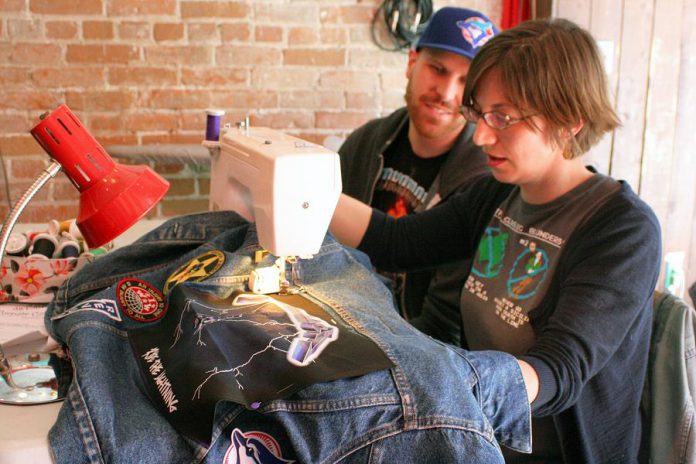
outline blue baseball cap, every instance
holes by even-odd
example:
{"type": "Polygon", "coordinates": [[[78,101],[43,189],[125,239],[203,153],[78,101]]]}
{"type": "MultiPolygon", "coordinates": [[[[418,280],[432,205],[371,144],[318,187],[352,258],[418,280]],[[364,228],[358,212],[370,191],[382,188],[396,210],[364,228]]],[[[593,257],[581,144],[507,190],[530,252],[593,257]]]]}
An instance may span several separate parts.
{"type": "Polygon", "coordinates": [[[480,12],[470,9],[454,7],[445,7],[438,10],[429,20],[424,31],[416,43],[416,50],[424,47],[444,50],[461,55],[472,60],[480,48],[489,40],[499,32],[497,28],[487,16],[480,12]]]}

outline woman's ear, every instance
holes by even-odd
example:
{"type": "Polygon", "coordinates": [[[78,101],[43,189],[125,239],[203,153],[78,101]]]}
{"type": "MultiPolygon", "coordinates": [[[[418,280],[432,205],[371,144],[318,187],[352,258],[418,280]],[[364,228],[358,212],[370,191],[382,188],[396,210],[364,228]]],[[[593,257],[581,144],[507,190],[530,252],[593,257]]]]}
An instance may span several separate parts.
{"type": "Polygon", "coordinates": [[[574,125],[570,127],[570,132],[572,137],[575,137],[580,131],[584,126],[584,121],[581,119],[579,122],[574,125]]]}

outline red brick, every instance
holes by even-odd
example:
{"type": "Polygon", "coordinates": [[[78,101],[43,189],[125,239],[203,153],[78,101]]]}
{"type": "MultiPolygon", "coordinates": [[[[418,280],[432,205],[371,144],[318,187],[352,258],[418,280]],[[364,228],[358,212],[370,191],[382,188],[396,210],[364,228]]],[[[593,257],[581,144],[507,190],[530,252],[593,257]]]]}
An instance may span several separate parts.
{"type": "Polygon", "coordinates": [[[317,84],[319,76],[318,70],[310,69],[284,68],[281,72],[276,68],[255,67],[252,72],[252,88],[259,88],[286,89],[302,89],[313,88],[317,84]]]}
{"type": "Polygon", "coordinates": [[[328,71],[321,74],[319,82],[320,87],[332,89],[347,89],[353,91],[372,91],[378,87],[379,83],[378,79],[374,75],[361,71],[351,71],[339,70],[337,71],[328,71]]]}
{"type": "Polygon", "coordinates": [[[19,67],[10,67],[4,66],[0,75],[0,85],[4,87],[3,90],[3,95],[7,91],[7,87],[21,85],[23,88],[27,83],[27,77],[29,73],[29,68],[19,67]]]}
{"type": "Polygon", "coordinates": [[[196,194],[196,190],[195,179],[191,178],[184,178],[180,179],[169,179],[170,185],[169,191],[167,192],[167,196],[171,199],[172,197],[183,196],[190,196],[196,194]]]}
{"type": "Polygon", "coordinates": [[[228,92],[216,92],[214,96],[215,104],[220,107],[227,108],[257,109],[266,108],[276,108],[278,105],[278,98],[276,93],[268,90],[261,92],[257,92],[246,90],[228,92]]]}
{"type": "Polygon", "coordinates": [[[216,63],[225,66],[258,65],[270,64],[277,65],[281,63],[281,53],[278,49],[260,46],[259,47],[247,46],[239,46],[227,47],[225,46],[216,48],[216,63]]]}
{"type": "Polygon", "coordinates": [[[76,22],[68,21],[48,21],[45,23],[46,37],[49,39],[65,39],[76,38],[78,29],[76,22]]]}
{"type": "Polygon", "coordinates": [[[221,39],[223,43],[239,41],[246,41],[250,39],[251,35],[251,31],[249,25],[246,23],[234,23],[230,24],[221,24],[220,29],[221,39]]]}
{"type": "Polygon", "coordinates": [[[118,0],[108,2],[108,10],[107,12],[109,16],[136,16],[159,15],[174,15],[176,12],[176,0],[118,0]]]}
{"type": "Polygon", "coordinates": [[[175,69],[156,67],[112,67],[108,69],[108,80],[109,84],[117,86],[160,86],[175,85],[177,82],[177,73],[175,69]]]}
{"type": "Polygon", "coordinates": [[[281,42],[283,38],[283,30],[281,27],[271,26],[257,26],[255,30],[255,40],[259,42],[281,42]]]}
{"type": "Polygon", "coordinates": [[[23,157],[21,158],[14,158],[10,160],[8,168],[8,176],[14,180],[17,179],[34,179],[47,167],[49,163],[47,159],[41,159],[34,157],[23,157]]]}
{"type": "MultiPolygon", "coordinates": [[[[77,200],[79,194],[75,187],[63,172],[62,172],[51,181],[49,186],[52,198],[66,200],[74,198],[77,200]]],[[[60,220],[64,218],[56,218],[60,220]]]]}
{"type": "MultiPolygon", "coordinates": [[[[369,29],[364,27],[353,27],[348,29],[349,37],[349,42],[353,45],[362,45],[371,49],[374,49],[374,39],[369,29]]],[[[388,47],[391,46],[391,39],[386,32],[384,32],[380,29],[377,36],[380,44],[382,44],[388,47]]],[[[397,55],[404,55],[399,53],[395,53],[397,55]]],[[[387,53],[393,53],[395,52],[384,52],[387,53]]]]}
{"type": "Polygon", "coordinates": [[[84,15],[93,15],[102,14],[103,0],[98,0],[30,0],[30,10],[32,13],[45,14],[84,15]]]}
{"type": "Polygon", "coordinates": [[[105,81],[105,70],[102,68],[71,68],[62,67],[60,68],[39,68],[30,72],[29,76],[32,82],[38,87],[57,88],[84,87],[93,87],[103,85],[105,81]]]}
{"type": "Polygon", "coordinates": [[[385,91],[394,91],[401,90],[405,91],[407,83],[407,79],[405,73],[407,68],[403,68],[405,69],[401,71],[392,71],[384,70],[380,71],[380,88],[385,91]]]}
{"type": "Polygon", "coordinates": [[[348,42],[348,34],[345,28],[322,28],[320,32],[320,43],[325,44],[346,45],[348,42]]]}
{"type": "Polygon", "coordinates": [[[139,56],[137,47],[129,45],[88,45],[68,44],[66,54],[66,60],[70,63],[109,63],[126,64],[138,60],[139,56]]]}
{"type": "Polygon", "coordinates": [[[32,40],[41,36],[41,25],[38,20],[20,19],[8,19],[6,25],[8,34],[12,39],[14,41],[26,40],[27,39],[32,40]]]}
{"type": "Polygon", "coordinates": [[[20,113],[13,114],[9,113],[0,113],[0,126],[5,134],[20,133],[26,133],[38,123],[38,120],[29,120],[24,111],[20,113]]]}
{"type": "MultiPolygon", "coordinates": [[[[137,138],[133,135],[119,134],[121,135],[99,135],[96,137],[98,141],[102,146],[106,148],[110,145],[135,145],[137,142],[137,138]]],[[[97,135],[96,133],[92,135],[97,135]]]]}
{"type": "Polygon", "coordinates": [[[184,29],[183,24],[179,23],[159,23],[154,25],[154,39],[159,42],[164,41],[174,41],[182,39],[184,35],[184,29]]]}
{"type": "Polygon", "coordinates": [[[323,66],[341,66],[345,64],[346,58],[345,51],[336,49],[288,49],[283,51],[283,64],[288,65],[300,65],[323,66]]]}
{"type": "Polygon", "coordinates": [[[355,5],[353,6],[338,6],[324,7],[321,9],[320,16],[323,23],[348,24],[370,24],[375,12],[375,8],[371,5],[355,5]]]}
{"type": "Polygon", "coordinates": [[[161,209],[162,213],[165,217],[170,217],[199,212],[208,211],[209,202],[208,198],[194,200],[188,199],[178,199],[172,200],[165,198],[159,205],[161,209]]]}
{"type": "Polygon", "coordinates": [[[89,130],[97,133],[104,132],[114,132],[123,130],[124,126],[124,119],[121,113],[117,113],[115,114],[94,114],[89,117],[88,121],[84,121],[85,124],[89,126],[89,130]]]}
{"type": "Polygon", "coordinates": [[[381,94],[381,106],[388,110],[392,110],[405,105],[404,92],[386,92],[381,94]]]}
{"type": "Polygon", "coordinates": [[[150,23],[138,22],[124,22],[118,25],[118,29],[120,38],[125,39],[148,39],[150,35],[151,27],[150,23]]]}
{"type": "Polygon", "coordinates": [[[3,92],[3,98],[0,99],[0,109],[33,110],[45,110],[57,107],[61,101],[61,97],[59,93],[44,91],[33,89],[29,89],[22,91],[7,91],[3,92]]]}
{"type": "Polygon", "coordinates": [[[337,112],[330,112],[318,111],[316,114],[316,128],[323,128],[333,129],[338,128],[355,128],[361,125],[367,121],[376,117],[378,113],[374,112],[359,112],[355,111],[351,112],[347,111],[337,112]]]}
{"type": "Polygon", "coordinates": [[[214,1],[182,1],[180,4],[181,14],[182,18],[201,17],[224,18],[246,18],[249,14],[249,8],[244,2],[214,1]]]}
{"type": "Polygon", "coordinates": [[[113,23],[108,21],[83,21],[83,37],[86,39],[110,39],[114,37],[113,28],[113,23]]]}
{"type": "Polygon", "coordinates": [[[349,68],[368,68],[373,69],[378,68],[401,69],[405,70],[407,63],[407,55],[399,53],[388,52],[379,50],[365,49],[351,49],[348,54],[347,64],[349,68]]]}
{"type": "Polygon", "coordinates": [[[0,0],[0,11],[5,12],[26,12],[26,0],[0,0]]]}
{"type": "Polygon", "coordinates": [[[148,92],[145,92],[142,98],[141,106],[154,108],[173,109],[179,109],[192,110],[197,108],[204,109],[208,107],[210,103],[210,92],[207,90],[180,90],[158,89],[154,89],[148,92]]]}
{"type": "Polygon", "coordinates": [[[303,109],[308,108],[313,108],[317,107],[319,96],[314,90],[297,90],[293,91],[284,91],[279,94],[279,106],[282,108],[303,109]]]}
{"type": "Polygon", "coordinates": [[[345,106],[345,102],[344,93],[340,91],[319,91],[318,94],[320,99],[319,103],[318,108],[337,109],[343,109],[345,106]]]}
{"type": "Polygon", "coordinates": [[[69,91],[65,93],[65,99],[66,103],[73,111],[77,110],[92,111],[112,111],[128,109],[135,106],[135,97],[134,92],[125,91],[69,91]]]}
{"type": "Polygon", "coordinates": [[[212,55],[210,47],[185,45],[180,46],[166,45],[145,47],[145,61],[150,64],[168,64],[166,65],[180,64],[191,65],[212,64],[212,55]]]}
{"type": "Polygon", "coordinates": [[[28,134],[22,135],[10,136],[0,135],[0,153],[4,156],[44,154],[45,152],[32,136],[28,134]]]}
{"type": "MultiPolygon", "coordinates": [[[[27,181],[22,181],[18,182],[13,179],[9,184],[9,195],[13,205],[21,196],[25,194],[39,175],[43,172],[45,166],[30,175],[27,181]]],[[[37,202],[44,203],[48,201],[52,198],[51,191],[51,184],[45,186],[35,194],[30,205],[36,204],[37,202]]],[[[23,213],[20,217],[19,221],[26,222],[25,214],[23,213]]],[[[73,186],[73,197],[75,194],[75,189],[73,186]]],[[[5,193],[3,188],[3,198],[5,197],[4,193],[5,193]]]]}
{"type": "Polygon", "coordinates": [[[188,37],[189,41],[196,42],[209,41],[217,39],[217,25],[212,23],[196,23],[187,25],[188,37]]]}
{"type": "Polygon", "coordinates": [[[296,128],[306,128],[313,127],[314,119],[312,112],[304,112],[282,111],[283,112],[263,113],[258,114],[256,113],[250,115],[250,123],[257,126],[264,126],[281,129],[296,128]]]}
{"type": "Polygon", "coordinates": [[[142,144],[167,144],[171,143],[176,144],[186,144],[201,143],[202,138],[200,134],[157,134],[153,135],[142,135],[142,144]]]}
{"type": "Polygon", "coordinates": [[[372,93],[358,92],[346,92],[346,109],[353,110],[367,110],[378,109],[378,100],[377,95],[372,93]]]}
{"type": "MultiPolygon", "coordinates": [[[[206,116],[204,111],[200,110],[195,112],[187,111],[180,111],[178,117],[179,129],[183,131],[199,131],[202,139],[205,130],[206,120],[206,116]]],[[[223,117],[223,121],[220,125],[224,125],[224,121],[227,117],[223,117]]]]}
{"type": "Polygon", "coordinates": [[[11,51],[10,62],[17,63],[24,65],[31,64],[38,64],[42,65],[53,64],[60,64],[62,60],[61,57],[62,54],[60,46],[51,44],[34,44],[21,43],[11,46],[11,51]]]}
{"type": "Polygon", "coordinates": [[[217,67],[213,68],[183,68],[181,71],[181,81],[183,85],[189,85],[198,86],[202,85],[209,86],[223,86],[244,87],[247,83],[249,78],[248,76],[249,72],[245,69],[239,68],[226,68],[217,67]]]}
{"type": "Polygon", "coordinates": [[[177,123],[176,117],[172,114],[150,113],[133,113],[128,115],[125,119],[124,123],[131,131],[173,131],[176,129],[177,123]]]}
{"type": "Polygon", "coordinates": [[[187,166],[183,164],[179,163],[158,163],[156,162],[153,169],[159,174],[164,176],[168,176],[168,180],[171,181],[171,175],[181,175],[185,174],[187,170],[187,166]]]}
{"type": "Polygon", "coordinates": [[[199,194],[204,195],[209,195],[210,191],[210,180],[211,179],[207,178],[198,177],[197,179],[198,183],[198,190],[199,194]]]}
{"type": "Polygon", "coordinates": [[[280,4],[276,3],[268,4],[254,4],[254,18],[257,23],[276,23],[285,24],[289,22],[293,24],[309,24],[313,26],[316,24],[319,18],[319,8],[313,4],[319,2],[304,2],[300,8],[294,1],[287,4],[280,4]]]}
{"type": "MultiPolygon", "coordinates": [[[[75,202],[71,204],[58,204],[53,201],[47,204],[43,204],[36,202],[30,203],[22,215],[22,221],[24,222],[47,223],[50,219],[55,218],[59,219],[76,217],[79,211],[78,204],[75,202]]],[[[75,197],[64,200],[77,200],[78,196],[77,190],[75,190],[75,197]]]]}
{"type": "Polygon", "coordinates": [[[288,34],[288,42],[291,46],[294,45],[301,45],[314,44],[318,42],[318,35],[316,30],[312,27],[307,26],[305,27],[293,27],[289,29],[288,34]]]}

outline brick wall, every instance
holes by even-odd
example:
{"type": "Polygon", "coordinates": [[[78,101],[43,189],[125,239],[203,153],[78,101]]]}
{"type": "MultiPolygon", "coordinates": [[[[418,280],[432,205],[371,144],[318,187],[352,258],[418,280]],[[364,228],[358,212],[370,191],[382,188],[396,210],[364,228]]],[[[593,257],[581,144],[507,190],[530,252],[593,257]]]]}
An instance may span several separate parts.
{"type": "MultiPolygon", "coordinates": [[[[29,133],[41,114],[65,103],[76,113],[102,145],[142,145],[160,143],[200,143],[204,135],[205,107],[223,108],[227,113],[222,122],[236,122],[248,115],[252,124],[270,126],[319,143],[329,135],[344,136],[361,123],[403,105],[405,53],[381,51],[371,40],[370,24],[380,0],[239,0],[235,1],[179,0],[0,0],[0,151],[8,184],[0,177],[1,218],[47,164],[48,158],[29,133]]],[[[203,166],[158,163],[152,166],[172,183],[170,191],[150,217],[168,217],[207,209],[209,170],[203,166]]],[[[62,172],[36,196],[20,221],[37,222],[74,217],[77,212],[77,193],[62,172]]],[[[435,8],[455,4],[485,11],[499,24],[501,0],[434,1],[435,8]]]]}

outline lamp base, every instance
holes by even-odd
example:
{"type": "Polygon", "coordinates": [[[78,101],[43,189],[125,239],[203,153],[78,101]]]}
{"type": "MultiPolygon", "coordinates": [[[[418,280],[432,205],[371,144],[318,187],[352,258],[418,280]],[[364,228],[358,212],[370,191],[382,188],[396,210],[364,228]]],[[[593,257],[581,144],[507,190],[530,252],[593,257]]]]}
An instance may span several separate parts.
{"type": "Polygon", "coordinates": [[[0,404],[25,405],[45,404],[64,400],[58,390],[59,384],[53,368],[47,364],[48,355],[23,354],[7,358],[11,371],[12,381],[18,388],[12,388],[4,379],[0,377],[0,404]]]}

